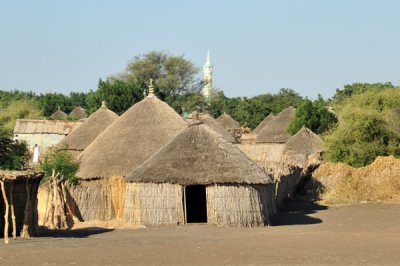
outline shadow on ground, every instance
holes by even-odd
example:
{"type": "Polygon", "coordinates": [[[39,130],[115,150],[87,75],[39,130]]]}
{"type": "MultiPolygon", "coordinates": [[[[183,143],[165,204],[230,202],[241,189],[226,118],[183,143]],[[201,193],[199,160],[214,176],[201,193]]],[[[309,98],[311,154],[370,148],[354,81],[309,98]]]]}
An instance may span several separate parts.
{"type": "Polygon", "coordinates": [[[325,210],[329,207],[322,205],[318,204],[314,201],[302,199],[289,199],[291,200],[286,200],[276,215],[271,218],[271,223],[273,226],[294,225],[298,225],[315,224],[322,223],[322,220],[320,219],[309,216],[309,215],[318,212],[316,211],[325,210]]]}
{"type": "Polygon", "coordinates": [[[86,227],[88,228],[83,228],[67,230],[53,230],[45,228],[41,229],[40,234],[38,237],[45,237],[64,238],[84,238],[88,237],[92,235],[100,234],[110,232],[115,230],[113,229],[104,228],[98,227],[86,227]]]}

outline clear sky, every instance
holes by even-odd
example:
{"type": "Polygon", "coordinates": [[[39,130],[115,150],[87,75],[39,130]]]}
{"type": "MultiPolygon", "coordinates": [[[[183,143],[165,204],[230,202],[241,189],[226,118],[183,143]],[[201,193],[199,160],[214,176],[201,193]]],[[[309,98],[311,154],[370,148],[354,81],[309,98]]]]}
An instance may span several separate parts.
{"type": "Polygon", "coordinates": [[[96,89],[99,78],[106,78],[123,70],[132,57],[154,50],[164,50],[176,55],[183,55],[199,67],[204,63],[209,48],[214,69],[214,86],[223,90],[227,96],[252,96],[264,93],[275,93],[281,88],[293,88],[302,95],[314,98],[319,94],[330,98],[337,88],[342,88],[345,84],[357,82],[391,82],[398,85],[400,81],[400,1],[378,0],[373,1],[363,0],[315,0],[237,1],[233,0],[195,1],[160,0],[156,1],[110,1],[95,0],[41,1],[0,0],[0,90],[18,89],[39,92],[55,92],[86,91],[96,89]]]}

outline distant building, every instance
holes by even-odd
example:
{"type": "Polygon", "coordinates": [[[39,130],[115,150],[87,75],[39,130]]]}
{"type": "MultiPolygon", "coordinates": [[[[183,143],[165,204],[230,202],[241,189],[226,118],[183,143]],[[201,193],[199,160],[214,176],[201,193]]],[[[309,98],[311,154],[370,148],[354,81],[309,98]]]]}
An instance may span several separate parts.
{"type": "Polygon", "coordinates": [[[74,128],[82,123],[82,121],[49,120],[18,119],[17,118],[16,124],[14,130],[14,137],[21,141],[26,141],[29,147],[29,149],[33,152],[35,145],[37,145],[41,153],[45,152],[48,148],[56,145],[70,133],[74,128]]]}
{"type": "Polygon", "coordinates": [[[204,86],[202,91],[203,95],[208,101],[212,93],[212,81],[213,67],[211,63],[209,50],[208,52],[207,58],[206,62],[203,67],[204,79],[204,86]]]}
{"type": "Polygon", "coordinates": [[[51,117],[54,120],[63,120],[67,119],[68,115],[64,112],[61,109],[59,105],[57,111],[52,114],[51,117]]]}

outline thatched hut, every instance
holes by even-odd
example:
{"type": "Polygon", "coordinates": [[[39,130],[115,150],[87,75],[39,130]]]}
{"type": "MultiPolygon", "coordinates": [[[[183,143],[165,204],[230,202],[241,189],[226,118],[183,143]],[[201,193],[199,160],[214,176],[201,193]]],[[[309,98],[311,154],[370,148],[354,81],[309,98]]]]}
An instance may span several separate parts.
{"type": "Polygon", "coordinates": [[[205,113],[201,113],[199,114],[198,115],[198,120],[205,124],[209,126],[215,131],[226,139],[228,142],[233,143],[235,142],[235,138],[234,137],[226,128],[221,125],[212,117],[209,114],[205,113]]]}
{"type": "Polygon", "coordinates": [[[0,206],[0,234],[5,236],[5,241],[8,242],[8,235],[12,234],[14,238],[21,233],[23,237],[34,236],[38,234],[37,196],[38,187],[41,179],[43,177],[43,173],[33,172],[35,171],[10,171],[0,170],[0,183],[1,187],[0,206]]]}
{"type": "Polygon", "coordinates": [[[67,119],[68,115],[60,109],[60,106],[58,106],[58,110],[51,115],[51,118],[54,120],[63,120],[67,119]]]}
{"type": "Polygon", "coordinates": [[[199,123],[193,124],[161,149],[140,166],[131,172],[126,178],[127,183],[123,219],[128,224],[149,226],[172,225],[191,223],[205,223],[232,226],[263,226],[269,223],[269,217],[275,213],[274,186],[272,178],[232,144],[207,125],[199,123]]]}
{"type": "Polygon", "coordinates": [[[153,94],[149,94],[145,99],[135,104],[103,131],[79,156],[80,168],[77,174],[81,184],[69,188],[72,198],[76,201],[77,207],[83,220],[108,220],[121,218],[124,199],[125,185],[123,178],[131,171],[141,164],[179,133],[187,127],[187,122],[168,105],[157,98],[153,94]]]}
{"type": "Polygon", "coordinates": [[[273,113],[271,112],[270,114],[266,116],[262,122],[254,129],[252,133],[256,135],[264,128],[268,126],[269,126],[269,125],[275,117],[273,113]]]}
{"type": "Polygon", "coordinates": [[[76,119],[78,120],[87,118],[88,116],[85,109],[80,106],[75,107],[70,113],[69,116],[74,119],[76,119]]]}
{"type": "Polygon", "coordinates": [[[285,199],[291,197],[301,183],[311,177],[312,172],[322,163],[322,156],[324,144],[322,139],[317,134],[313,133],[309,128],[303,127],[294,135],[286,143],[282,153],[282,158],[280,163],[276,168],[277,170],[275,174],[276,186],[276,194],[277,206],[281,206],[281,205],[285,199]]]}
{"type": "Polygon", "coordinates": [[[219,124],[229,130],[236,129],[236,128],[240,128],[240,123],[235,120],[228,114],[224,112],[224,113],[219,116],[216,120],[219,124]]]}
{"type": "Polygon", "coordinates": [[[102,132],[118,118],[118,115],[112,111],[108,109],[105,102],[103,102],[101,107],[89,117],[86,121],[76,128],[65,138],[59,143],[58,147],[65,147],[75,158],[102,132]]]}

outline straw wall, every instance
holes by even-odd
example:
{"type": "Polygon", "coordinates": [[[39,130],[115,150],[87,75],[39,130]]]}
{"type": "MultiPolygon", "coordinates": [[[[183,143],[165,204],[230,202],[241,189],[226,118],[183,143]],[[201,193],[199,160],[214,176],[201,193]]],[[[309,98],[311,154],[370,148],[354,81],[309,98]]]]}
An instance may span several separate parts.
{"type": "MultiPolygon", "coordinates": [[[[26,184],[26,180],[22,179],[18,179],[14,181],[13,196],[14,208],[15,212],[16,224],[16,230],[18,236],[23,227],[25,210],[27,198],[26,184]]],[[[30,236],[36,236],[38,233],[38,225],[37,202],[37,193],[40,179],[29,179],[28,187],[30,195],[30,199],[28,203],[28,221],[29,229],[28,229],[30,236]]],[[[5,207],[4,202],[1,195],[0,198],[0,236],[4,236],[4,217],[5,207]]],[[[10,202],[10,182],[5,181],[5,185],[6,193],[9,204],[10,202]]],[[[9,232],[11,235],[12,226],[12,222],[10,217],[9,222],[9,232]]]]}
{"type": "MultiPolygon", "coordinates": [[[[112,177],[100,179],[83,181],[80,181],[78,185],[67,185],[67,188],[69,205],[76,216],[83,221],[95,220],[108,221],[122,218],[123,210],[125,187],[125,183],[122,177],[112,177]]],[[[39,191],[38,197],[39,203],[39,224],[42,224],[48,197],[48,187],[45,185],[41,185],[39,191]]]]}
{"type": "Polygon", "coordinates": [[[168,184],[140,183],[127,183],[125,198],[125,203],[123,221],[131,225],[157,226],[162,225],[176,225],[184,223],[184,218],[182,198],[182,188],[180,185],[168,184]]]}
{"type": "Polygon", "coordinates": [[[236,144],[237,147],[251,159],[256,162],[259,166],[264,167],[268,167],[270,163],[280,162],[282,154],[285,144],[283,143],[261,143],[259,144],[236,144]]]}
{"type": "Polygon", "coordinates": [[[258,226],[263,226],[269,224],[269,217],[276,213],[274,194],[274,185],[224,185],[215,185],[207,186],[207,207],[208,223],[220,225],[249,227],[258,226]]]}

